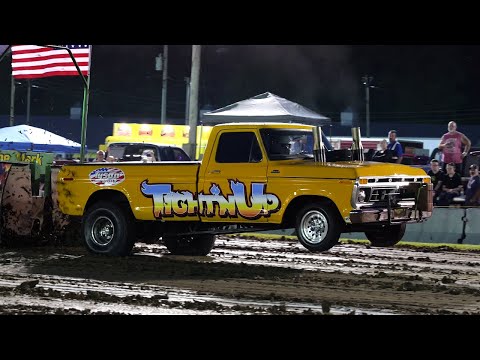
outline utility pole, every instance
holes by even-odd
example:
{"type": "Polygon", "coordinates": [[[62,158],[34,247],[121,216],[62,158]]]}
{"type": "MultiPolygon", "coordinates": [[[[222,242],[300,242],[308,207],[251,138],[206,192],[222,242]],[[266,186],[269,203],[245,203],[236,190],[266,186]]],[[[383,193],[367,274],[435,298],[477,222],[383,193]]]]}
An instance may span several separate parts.
{"type": "Polygon", "coordinates": [[[15,80],[13,74],[11,77],[11,93],[10,110],[9,126],[14,126],[14,116],[15,98],[15,80]]]}
{"type": "Polygon", "coordinates": [[[187,126],[189,122],[189,110],[190,92],[190,77],[185,77],[184,79],[186,83],[186,94],[185,113],[185,120],[187,126]]]}
{"type": "Polygon", "coordinates": [[[190,93],[189,104],[189,127],[190,125],[189,134],[189,154],[192,159],[196,159],[196,137],[198,117],[198,105],[199,83],[200,70],[201,54],[201,45],[192,45],[192,54],[191,77],[190,93]]]}
{"type": "Polygon", "coordinates": [[[168,69],[168,45],[164,45],[163,56],[163,64],[162,85],[162,94],[161,115],[161,124],[165,124],[166,122],[166,111],[167,95],[167,91],[168,69]]]}
{"type": "Polygon", "coordinates": [[[368,75],[365,75],[362,79],[363,84],[365,85],[366,95],[366,137],[370,137],[370,97],[369,90],[371,86],[372,80],[373,82],[373,77],[368,75]]]}

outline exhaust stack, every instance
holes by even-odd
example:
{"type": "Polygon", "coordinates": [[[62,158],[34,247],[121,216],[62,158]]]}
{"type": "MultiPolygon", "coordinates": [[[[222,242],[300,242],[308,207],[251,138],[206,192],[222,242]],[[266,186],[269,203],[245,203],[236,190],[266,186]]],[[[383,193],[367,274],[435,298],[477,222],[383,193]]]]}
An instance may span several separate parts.
{"type": "Polygon", "coordinates": [[[315,126],[313,129],[314,149],[313,148],[314,158],[316,163],[318,162],[322,164],[326,163],[326,157],[325,148],[323,142],[321,126],[315,126]]]}

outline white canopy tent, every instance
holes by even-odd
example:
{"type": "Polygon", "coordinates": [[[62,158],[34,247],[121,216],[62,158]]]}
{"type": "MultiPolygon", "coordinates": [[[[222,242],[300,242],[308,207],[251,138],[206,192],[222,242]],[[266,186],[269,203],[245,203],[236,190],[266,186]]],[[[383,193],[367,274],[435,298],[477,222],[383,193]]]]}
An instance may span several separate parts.
{"type": "Polygon", "coordinates": [[[298,104],[268,92],[264,93],[216,110],[204,113],[201,117],[201,121],[205,125],[233,122],[250,122],[254,121],[271,122],[290,122],[303,123],[321,126],[331,124],[331,119],[315,112],[298,104]]]}

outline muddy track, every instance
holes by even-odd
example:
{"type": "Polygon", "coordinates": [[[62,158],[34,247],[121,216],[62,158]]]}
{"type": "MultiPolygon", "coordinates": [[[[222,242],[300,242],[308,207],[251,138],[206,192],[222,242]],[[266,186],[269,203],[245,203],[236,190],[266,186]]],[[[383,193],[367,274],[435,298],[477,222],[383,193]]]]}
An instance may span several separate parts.
{"type": "Polygon", "coordinates": [[[310,253],[295,241],[283,239],[277,240],[265,240],[219,236],[214,249],[208,257],[172,256],[162,244],[147,245],[140,243],[135,246],[133,255],[125,258],[111,258],[89,254],[81,247],[0,248],[0,314],[426,314],[480,314],[480,252],[454,251],[441,247],[433,249],[375,248],[364,245],[343,243],[324,253],[310,253]]]}

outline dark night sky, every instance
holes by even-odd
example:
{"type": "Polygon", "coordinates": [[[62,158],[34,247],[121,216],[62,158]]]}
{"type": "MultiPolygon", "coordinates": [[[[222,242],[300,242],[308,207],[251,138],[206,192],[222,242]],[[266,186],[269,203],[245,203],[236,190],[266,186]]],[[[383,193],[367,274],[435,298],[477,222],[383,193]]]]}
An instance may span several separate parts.
{"type": "MultiPolygon", "coordinates": [[[[365,110],[365,90],[361,81],[363,74],[373,75],[376,88],[371,90],[371,118],[377,121],[446,122],[453,117],[464,123],[475,123],[480,115],[478,100],[480,77],[480,46],[465,45],[206,45],[202,47],[202,58],[200,80],[200,108],[209,105],[214,109],[269,91],[337,120],[341,111],[350,106],[363,118],[365,110]]],[[[93,45],[90,114],[108,116],[159,117],[161,110],[161,72],[155,72],[155,57],[163,51],[163,45],[93,45]]],[[[66,115],[71,106],[82,101],[82,85],[78,78],[53,77],[33,81],[37,87],[32,90],[32,115],[66,115]]],[[[182,119],[184,115],[186,91],[184,77],[190,76],[191,45],[169,45],[168,118],[182,119]]],[[[0,114],[8,114],[10,99],[10,58],[0,63],[0,114]]],[[[26,89],[19,85],[16,100],[16,113],[25,114],[26,89]]]]}

